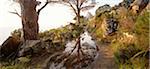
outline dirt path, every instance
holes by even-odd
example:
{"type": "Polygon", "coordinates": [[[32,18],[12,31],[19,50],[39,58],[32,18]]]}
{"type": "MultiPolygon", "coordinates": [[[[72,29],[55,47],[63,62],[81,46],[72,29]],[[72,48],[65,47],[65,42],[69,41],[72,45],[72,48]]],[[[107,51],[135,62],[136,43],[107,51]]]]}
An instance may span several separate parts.
{"type": "Polygon", "coordinates": [[[100,46],[99,51],[99,55],[94,64],[95,65],[90,68],[92,69],[118,69],[116,64],[115,63],[114,57],[113,54],[111,47],[107,44],[100,46]]]}

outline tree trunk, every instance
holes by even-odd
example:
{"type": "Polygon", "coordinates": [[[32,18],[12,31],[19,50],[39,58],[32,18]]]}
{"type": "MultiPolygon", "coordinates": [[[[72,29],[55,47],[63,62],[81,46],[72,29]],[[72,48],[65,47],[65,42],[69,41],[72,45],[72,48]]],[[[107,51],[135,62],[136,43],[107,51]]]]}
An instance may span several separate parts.
{"type": "Polygon", "coordinates": [[[77,23],[80,24],[80,9],[78,7],[77,12],[77,23]]]}
{"type": "Polygon", "coordinates": [[[38,38],[39,27],[38,22],[38,15],[36,11],[36,8],[37,4],[36,0],[20,0],[20,3],[19,1],[21,8],[21,12],[22,22],[24,37],[23,35],[24,39],[25,40],[37,40],[38,38]]]}
{"type": "Polygon", "coordinates": [[[77,19],[77,23],[80,24],[80,12],[78,12],[77,19]]]}

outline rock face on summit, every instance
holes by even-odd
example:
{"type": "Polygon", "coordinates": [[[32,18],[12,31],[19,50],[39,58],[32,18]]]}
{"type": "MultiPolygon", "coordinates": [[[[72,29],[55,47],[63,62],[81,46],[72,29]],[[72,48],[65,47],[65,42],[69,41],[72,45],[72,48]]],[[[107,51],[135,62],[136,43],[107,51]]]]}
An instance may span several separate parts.
{"type": "Polygon", "coordinates": [[[69,69],[67,68],[76,69],[88,69],[92,63],[95,59],[98,54],[97,49],[96,44],[92,39],[92,38],[89,34],[88,32],[84,32],[81,36],[80,40],[81,42],[80,41],[81,45],[80,51],[81,50],[78,54],[78,47],[79,46],[75,47],[76,43],[76,41],[74,40],[67,43],[66,46],[65,51],[64,49],[63,53],[56,54],[56,55],[51,57],[49,61],[46,69],[69,69]]]}

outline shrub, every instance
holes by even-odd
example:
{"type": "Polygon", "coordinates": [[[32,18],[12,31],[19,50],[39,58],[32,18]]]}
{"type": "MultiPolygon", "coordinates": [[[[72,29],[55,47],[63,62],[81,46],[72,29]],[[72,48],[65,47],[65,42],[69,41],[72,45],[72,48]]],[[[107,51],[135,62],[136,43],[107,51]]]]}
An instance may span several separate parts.
{"type": "Polygon", "coordinates": [[[144,13],[138,16],[137,17],[135,23],[133,27],[134,27],[133,31],[128,30],[128,31],[130,34],[126,34],[127,36],[131,34],[132,33],[136,39],[133,40],[127,37],[125,37],[121,35],[118,36],[121,36],[117,38],[117,40],[112,43],[112,47],[113,45],[115,59],[118,64],[120,69],[126,69],[124,68],[131,69],[147,69],[149,64],[148,65],[149,49],[149,37],[148,39],[149,35],[149,12],[145,11],[146,12],[142,12],[144,13]]]}

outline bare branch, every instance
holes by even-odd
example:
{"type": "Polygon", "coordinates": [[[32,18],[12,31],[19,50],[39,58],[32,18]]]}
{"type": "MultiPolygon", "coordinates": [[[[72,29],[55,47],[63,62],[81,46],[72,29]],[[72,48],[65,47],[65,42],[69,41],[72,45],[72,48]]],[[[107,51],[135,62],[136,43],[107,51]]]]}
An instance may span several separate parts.
{"type": "Polygon", "coordinates": [[[87,6],[81,7],[81,11],[83,11],[91,9],[95,6],[93,5],[89,6],[91,5],[87,6]]]}
{"type": "Polygon", "coordinates": [[[39,15],[41,10],[43,9],[48,5],[49,1],[47,0],[45,4],[37,11],[38,16],[39,15]]]}
{"type": "Polygon", "coordinates": [[[20,14],[15,10],[15,12],[8,12],[14,14],[15,14],[21,18],[22,18],[20,14]]]}
{"type": "Polygon", "coordinates": [[[52,1],[46,0],[46,2],[37,12],[39,16],[41,10],[42,10],[50,3],[62,3],[59,1],[52,1]]]}
{"type": "Polygon", "coordinates": [[[25,20],[15,9],[15,12],[8,12],[14,14],[15,14],[20,17],[24,22],[25,20]]]}
{"type": "Polygon", "coordinates": [[[83,1],[80,5],[80,8],[82,6],[84,2],[83,1]]]}
{"type": "Polygon", "coordinates": [[[76,15],[77,15],[77,11],[76,10],[70,2],[68,2],[70,6],[73,10],[76,15]]]}
{"type": "Polygon", "coordinates": [[[88,0],[81,0],[80,3],[80,8],[83,4],[84,3],[88,0]]]}

